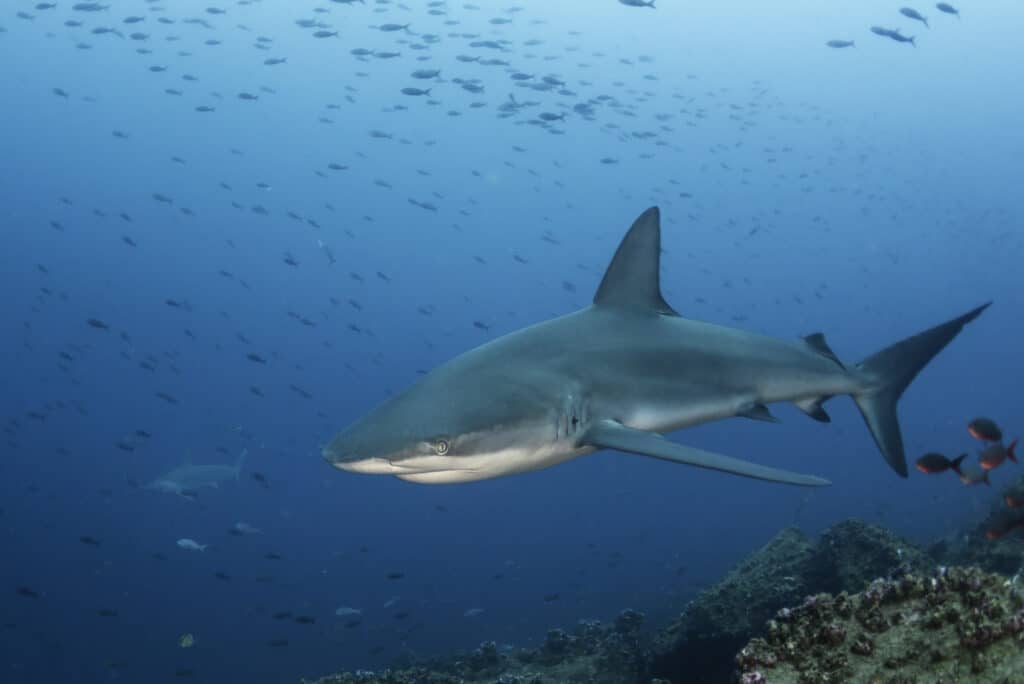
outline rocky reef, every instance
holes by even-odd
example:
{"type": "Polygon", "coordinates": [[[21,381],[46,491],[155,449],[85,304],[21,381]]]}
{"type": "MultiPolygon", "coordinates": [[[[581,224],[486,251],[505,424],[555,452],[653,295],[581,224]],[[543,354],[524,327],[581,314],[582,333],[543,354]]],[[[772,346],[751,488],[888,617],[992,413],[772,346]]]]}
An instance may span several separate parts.
{"type": "Polygon", "coordinates": [[[930,575],[911,574],[899,578],[874,580],[862,593],[808,596],[798,607],[781,609],[767,624],[765,636],[753,639],[736,657],[741,684],[820,684],[836,682],[888,683],[941,682],[1003,683],[1024,681],[1024,599],[1015,584],[1005,577],[975,568],[953,568],[930,575]]]}
{"type": "Polygon", "coordinates": [[[318,680],[315,684],[678,684],[767,684],[843,682],[890,684],[961,682],[1024,684],[1024,602],[1014,575],[1024,557],[1023,535],[1008,535],[993,542],[985,539],[985,523],[972,533],[957,535],[957,546],[947,543],[932,546],[928,552],[880,527],[849,520],[830,527],[815,541],[795,529],[785,529],[691,602],[670,625],[654,633],[643,631],[643,614],[624,610],[612,624],[585,620],[570,630],[551,629],[540,649],[503,649],[487,641],[470,653],[385,671],[335,674],[318,680]],[[982,562],[983,568],[940,566],[951,561],[982,562]]]}

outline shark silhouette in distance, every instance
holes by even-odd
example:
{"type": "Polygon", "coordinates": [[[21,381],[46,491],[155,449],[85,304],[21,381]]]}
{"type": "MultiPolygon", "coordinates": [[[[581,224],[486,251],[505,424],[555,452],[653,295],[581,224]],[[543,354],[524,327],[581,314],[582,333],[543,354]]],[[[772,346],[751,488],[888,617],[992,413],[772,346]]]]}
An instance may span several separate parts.
{"type": "Polygon", "coordinates": [[[392,475],[416,483],[453,483],[480,480],[540,469],[606,448],[763,480],[811,487],[830,484],[827,480],[760,465],[679,444],[659,434],[690,426],[737,416],[776,422],[767,404],[790,401],[818,422],[831,420],[821,405],[836,394],[852,396],[886,462],[903,478],[908,473],[896,408],[900,395],[926,364],[989,305],[982,305],[965,314],[899,342],[852,366],[843,365],[819,332],[791,342],[681,317],[662,297],[660,285],[660,216],[657,207],[644,211],[621,241],[590,307],[516,331],[472,349],[442,365],[335,436],[321,455],[336,468],[357,473],[392,475]]]}
{"type": "Polygon", "coordinates": [[[244,448],[234,465],[224,464],[207,464],[195,465],[189,461],[171,470],[145,485],[144,489],[173,494],[190,499],[196,499],[200,490],[204,488],[218,488],[221,482],[238,481],[248,451],[244,448]]]}

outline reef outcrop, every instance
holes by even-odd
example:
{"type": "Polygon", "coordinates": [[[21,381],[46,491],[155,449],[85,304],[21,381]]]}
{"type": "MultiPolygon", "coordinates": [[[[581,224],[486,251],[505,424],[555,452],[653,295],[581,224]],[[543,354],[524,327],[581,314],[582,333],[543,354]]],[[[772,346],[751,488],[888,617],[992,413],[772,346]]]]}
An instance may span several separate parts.
{"type": "Polygon", "coordinates": [[[652,653],[651,671],[653,675],[673,681],[685,681],[688,674],[699,672],[711,678],[707,681],[726,681],[732,671],[731,656],[758,631],[779,608],[799,602],[811,589],[807,582],[807,569],[815,555],[813,542],[798,529],[790,528],[782,531],[762,548],[750,555],[715,585],[706,590],[690,603],[680,617],[655,637],[652,653]]]}
{"type": "Polygon", "coordinates": [[[723,580],[697,597],[672,624],[657,637],[652,648],[651,674],[672,681],[690,681],[686,678],[699,671],[706,682],[731,682],[734,668],[731,656],[760,631],[780,608],[799,604],[805,596],[826,592],[858,592],[875,578],[904,574],[910,570],[929,570],[934,564],[918,547],[882,528],[854,520],[838,523],[826,531],[814,542],[797,529],[786,529],[728,573],[723,580]]]}

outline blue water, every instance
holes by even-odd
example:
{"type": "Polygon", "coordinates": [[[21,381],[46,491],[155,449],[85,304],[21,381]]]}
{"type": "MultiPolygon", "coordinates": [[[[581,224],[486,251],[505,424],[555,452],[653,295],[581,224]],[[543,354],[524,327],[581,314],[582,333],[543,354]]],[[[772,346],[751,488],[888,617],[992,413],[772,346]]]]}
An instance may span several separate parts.
{"type": "Polygon", "coordinates": [[[529,646],[551,628],[636,608],[661,625],[734,563],[789,524],[813,533],[855,516],[926,542],[982,515],[992,492],[943,476],[897,478],[880,458],[851,401],[835,399],[827,426],[780,405],[781,426],[734,419],[674,436],[694,446],[831,478],[835,486],[811,493],[606,451],[535,473],[472,484],[431,487],[333,471],[318,450],[336,432],[443,360],[519,327],[585,306],[626,227],[650,204],[663,210],[665,296],[683,315],[788,338],[824,330],[836,354],[850,362],[992,298],[996,303],[922,373],[900,403],[908,454],[973,449],[963,425],[977,414],[1019,426],[1022,217],[1019,187],[1024,99],[1016,81],[1024,7],[1012,0],[960,3],[961,21],[921,4],[931,30],[904,18],[888,0],[657,2],[657,10],[601,1],[437,2],[265,2],[222,4],[223,14],[207,13],[210,0],[116,1],[99,13],[6,0],[0,9],[0,171],[4,457],[0,467],[0,676],[6,682],[225,681],[279,682],[474,647],[484,639],[529,646]],[[242,475],[193,501],[140,487],[183,461],[230,464],[247,447],[242,475]],[[917,48],[869,33],[875,24],[917,35],[917,48]],[[299,20],[316,19],[340,35],[318,39],[299,20]],[[546,91],[524,88],[545,75],[565,83],[546,91]],[[334,615],[339,605],[363,611],[359,625],[334,615]],[[259,535],[229,535],[236,521],[259,527],[259,535]],[[175,546],[185,536],[210,546],[200,553],[175,546]],[[500,118],[510,94],[529,106],[500,118]],[[351,55],[357,48],[401,53],[393,58],[351,55]],[[508,66],[458,61],[457,55],[505,60],[508,66]],[[409,77],[427,67],[442,70],[433,82],[409,77]],[[501,50],[469,46],[480,39],[507,41],[501,50]],[[456,79],[478,79],[483,92],[468,93],[456,79]],[[829,39],[855,39],[854,48],[829,49],[829,39]],[[384,23],[410,24],[408,31],[381,32],[384,23]],[[406,87],[432,88],[429,96],[404,95],[406,87]],[[566,117],[538,126],[541,111],[566,117]]]}

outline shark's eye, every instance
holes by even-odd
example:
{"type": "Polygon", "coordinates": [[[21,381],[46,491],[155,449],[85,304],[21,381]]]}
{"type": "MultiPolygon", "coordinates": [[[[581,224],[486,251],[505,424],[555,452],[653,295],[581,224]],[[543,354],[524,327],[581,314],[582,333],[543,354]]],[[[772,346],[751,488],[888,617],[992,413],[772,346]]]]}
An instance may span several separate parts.
{"type": "Polygon", "coordinates": [[[434,444],[434,448],[438,455],[445,455],[449,450],[449,444],[447,440],[443,439],[438,439],[434,444]]]}

